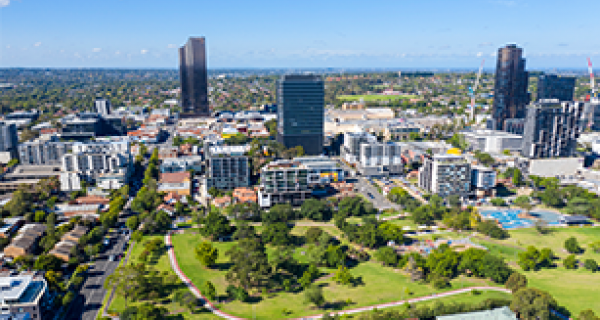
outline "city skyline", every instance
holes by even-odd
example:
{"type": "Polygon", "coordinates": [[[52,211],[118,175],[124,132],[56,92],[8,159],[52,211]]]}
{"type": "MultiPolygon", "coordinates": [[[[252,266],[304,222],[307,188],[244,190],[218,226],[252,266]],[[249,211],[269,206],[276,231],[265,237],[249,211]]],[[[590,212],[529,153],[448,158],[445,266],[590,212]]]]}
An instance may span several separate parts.
{"type": "Polygon", "coordinates": [[[401,3],[386,1],[365,8],[360,2],[326,2],[311,1],[301,4],[260,1],[251,3],[235,2],[226,4],[198,1],[178,1],[176,6],[167,6],[157,1],[126,1],[110,0],[99,3],[74,3],[66,0],[50,2],[38,0],[4,1],[0,2],[0,67],[177,68],[177,49],[189,36],[204,36],[211,41],[206,54],[211,57],[209,68],[393,68],[477,68],[482,58],[486,58],[486,69],[491,69],[497,48],[513,42],[524,48],[529,68],[585,68],[587,55],[600,62],[600,45],[589,40],[588,32],[593,29],[593,21],[584,20],[569,24],[555,23],[565,17],[580,15],[583,7],[588,11],[600,10],[600,4],[591,2],[579,5],[565,5],[555,1],[462,1],[458,4],[435,1],[424,3],[401,3]],[[495,20],[491,15],[506,17],[495,20]],[[177,23],[172,23],[173,17],[177,17],[177,23]],[[201,16],[198,12],[210,13],[201,16]]]}

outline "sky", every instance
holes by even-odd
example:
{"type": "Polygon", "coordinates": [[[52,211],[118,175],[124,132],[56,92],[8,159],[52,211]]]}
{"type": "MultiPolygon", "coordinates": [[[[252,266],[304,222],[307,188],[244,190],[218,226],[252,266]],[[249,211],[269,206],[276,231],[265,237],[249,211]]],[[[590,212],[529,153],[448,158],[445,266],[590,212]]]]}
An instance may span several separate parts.
{"type": "Polygon", "coordinates": [[[495,68],[495,54],[498,48],[509,43],[515,43],[524,48],[528,69],[569,68],[586,68],[588,55],[600,68],[600,42],[597,35],[599,28],[594,13],[600,12],[600,1],[559,0],[363,0],[210,0],[0,0],[0,67],[153,68],[178,68],[177,48],[185,43],[189,36],[206,36],[209,68],[405,68],[409,69],[456,68],[478,68],[484,58],[486,70],[495,68]]]}

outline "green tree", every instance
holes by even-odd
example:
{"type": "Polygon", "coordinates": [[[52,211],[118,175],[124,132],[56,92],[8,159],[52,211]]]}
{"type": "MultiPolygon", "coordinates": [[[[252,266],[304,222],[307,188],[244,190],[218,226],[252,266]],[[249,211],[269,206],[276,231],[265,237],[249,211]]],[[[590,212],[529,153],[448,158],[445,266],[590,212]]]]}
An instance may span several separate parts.
{"type": "Polygon", "coordinates": [[[234,228],[230,224],[229,220],[221,214],[217,212],[211,211],[205,219],[204,226],[200,231],[203,236],[209,237],[214,240],[222,236],[228,235],[232,234],[234,228]]]}
{"type": "Polygon", "coordinates": [[[375,254],[375,258],[381,262],[385,265],[390,266],[395,266],[398,262],[398,256],[394,249],[386,246],[384,247],[379,248],[375,254]]]}
{"type": "Polygon", "coordinates": [[[541,319],[550,319],[551,310],[556,308],[557,304],[554,298],[547,292],[534,288],[524,288],[513,294],[512,301],[509,308],[514,312],[519,314],[520,319],[534,320],[541,319]]]}
{"type": "Polygon", "coordinates": [[[518,291],[520,289],[527,287],[527,278],[522,274],[517,272],[513,272],[510,276],[505,284],[506,288],[510,290],[514,293],[518,291]]]}
{"type": "Polygon", "coordinates": [[[68,291],[62,299],[62,304],[63,306],[67,306],[74,300],[75,296],[75,295],[72,291],[68,291]]]}
{"type": "Polygon", "coordinates": [[[218,249],[213,246],[211,242],[201,242],[195,249],[196,257],[200,263],[204,266],[209,268],[214,265],[218,257],[218,249]]]}
{"type": "Polygon", "coordinates": [[[324,202],[317,199],[308,199],[302,203],[301,207],[300,212],[303,217],[307,219],[319,221],[329,221],[332,217],[332,212],[329,206],[324,203],[324,202]]]}
{"type": "Polygon", "coordinates": [[[347,268],[341,265],[339,265],[337,270],[332,279],[334,281],[337,283],[344,285],[348,285],[353,283],[354,278],[350,272],[347,268]]]}
{"type": "Polygon", "coordinates": [[[209,281],[205,281],[202,286],[202,292],[205,297],[209,300],[213,301],[216,299],[217,295],[216,289],[214,285],[209,281]]]}
{"type": "Polygon", "coordinates": [[[264,244],[260,240],[247,238],[241,240],[226,253],[229,257],[233,264],[226,275],[226,279],[231,283],[237,284],[246,289],[251,288],[265,287],[269,281],[271,274],[271,269],[264,244]]]}
{"type": "Polygon", "coordinates": [[[589,309],[585,309],[587,310],[582,310],[579,314],[577,319],[582,320],[600,320],[600,318],[596,316],[596,315],[593,310],[589,309]]]}
{"type": "Polygon", "coordinates": [[[314,244],[318,242],[318,240],[320,237],[324,232],[321,228],[317,227],[309,227],[306,233],[305,234],[306,242],[310,244],[314,244]]]}
{"type": "Polygon", "coordinates": [[[517,168],[515,168],[513,172],[512,181],[513,185],[517,186],[521,186],[523,183],[523,177],[521,171],[517,168]]]}
{"type": "Polygon", "coordinates": [[[322,288],[318,286],[311,286],[305,290],[304,295],[306,303],[310,303],[316,305],[314,306],[319,307],[324,304],[325,300],[323,293],[322,288]]]}
{"type": "Polygon", "coordinates": [[[506,206],[506,201],[505,203],[504,199],[498,198],[493,198],[489,201],[495,206],[506,206]]]}
{"type": "Polygon", "coordinates": [[[577,258],[575,257],[576,256],[572,254],[568,256],[563,260],[563,264],[566,269],[576,269],[577,267],[577,258]]]}
{"type": "Polygon", "coordinates": [[[584,261],[584,265],[585,269],[589,270],[593,272],[596,272],[598,269],[598,265],[596,261],[592,259],[587,259],[584,261]]]}
{"type": "Polygon", "coordinates": [[[580,246],[576,238],[575,237],[571,237],[567,239],[564,244],[565,249],[570,253],[577,254],[581,253],[583,250],[580,246]]]}

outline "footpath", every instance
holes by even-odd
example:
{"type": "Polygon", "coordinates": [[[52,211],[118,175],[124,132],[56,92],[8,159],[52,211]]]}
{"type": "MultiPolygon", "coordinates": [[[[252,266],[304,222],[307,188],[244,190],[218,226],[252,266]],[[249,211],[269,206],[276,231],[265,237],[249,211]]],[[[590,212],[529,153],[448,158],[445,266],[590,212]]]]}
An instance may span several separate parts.
{"type": "MultiPolygon", "coordinates": [[[[469,292],[475,290],[497,291],[502,292],[511,293],[511,291],[507,289],[499,287],[493,287],[483,286],[481,287],[473,287],[455,290],[437,294],[381,304],[339,311],[333,311],[329,314],[345,315],[343,314],[353,314],[367,311],[375,309],[382,309],[396,306],[400,306],[406,303],[412,304],[413,303],[432,300],[469,292]]],[[[244,319],[226,313],[220,310],[204,297],[200,291],[181,270],[178,264],[171,240],[171,231],[165,237],[165,242],[167,247],[169,260],[174,271],[183,282],[197,298],[201,299],[204,303],[204,307],[211,311],[213,314],[226,319],[244,319]]],[[[323,317],[323,313],[318,315],[308,316],[297,318],[294,319],[319,319],[323,317]]]]}

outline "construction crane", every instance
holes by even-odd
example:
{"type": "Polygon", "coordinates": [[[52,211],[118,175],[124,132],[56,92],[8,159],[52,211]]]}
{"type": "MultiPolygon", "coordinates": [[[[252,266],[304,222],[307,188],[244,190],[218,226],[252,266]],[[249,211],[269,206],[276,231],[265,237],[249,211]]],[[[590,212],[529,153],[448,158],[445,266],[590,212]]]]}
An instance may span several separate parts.
{"type": "MultiPolygon", "coordinates": [[[[588,64],[588,68],[590,79],[590,86],[591,92],[588,100],[591,102],[596,99],[596,94],[595,81],[593,71],[592,63],[590,57],[587,57],[588,64]]],[[[589,109],[588,122],[588,128],[590,128],[593,126],[594,118],[594,106],[590,105],[589,109]]]]}
{"type": "Polygon", "coordinates": [[[475,117],[475,94],[477,90],[482,72],[482,71],[485,61],[483,58],[479,69],[478,72],[474,86],[470,88],[471,104],[471,118],[474,122],[476,120],[475,117]]]}

